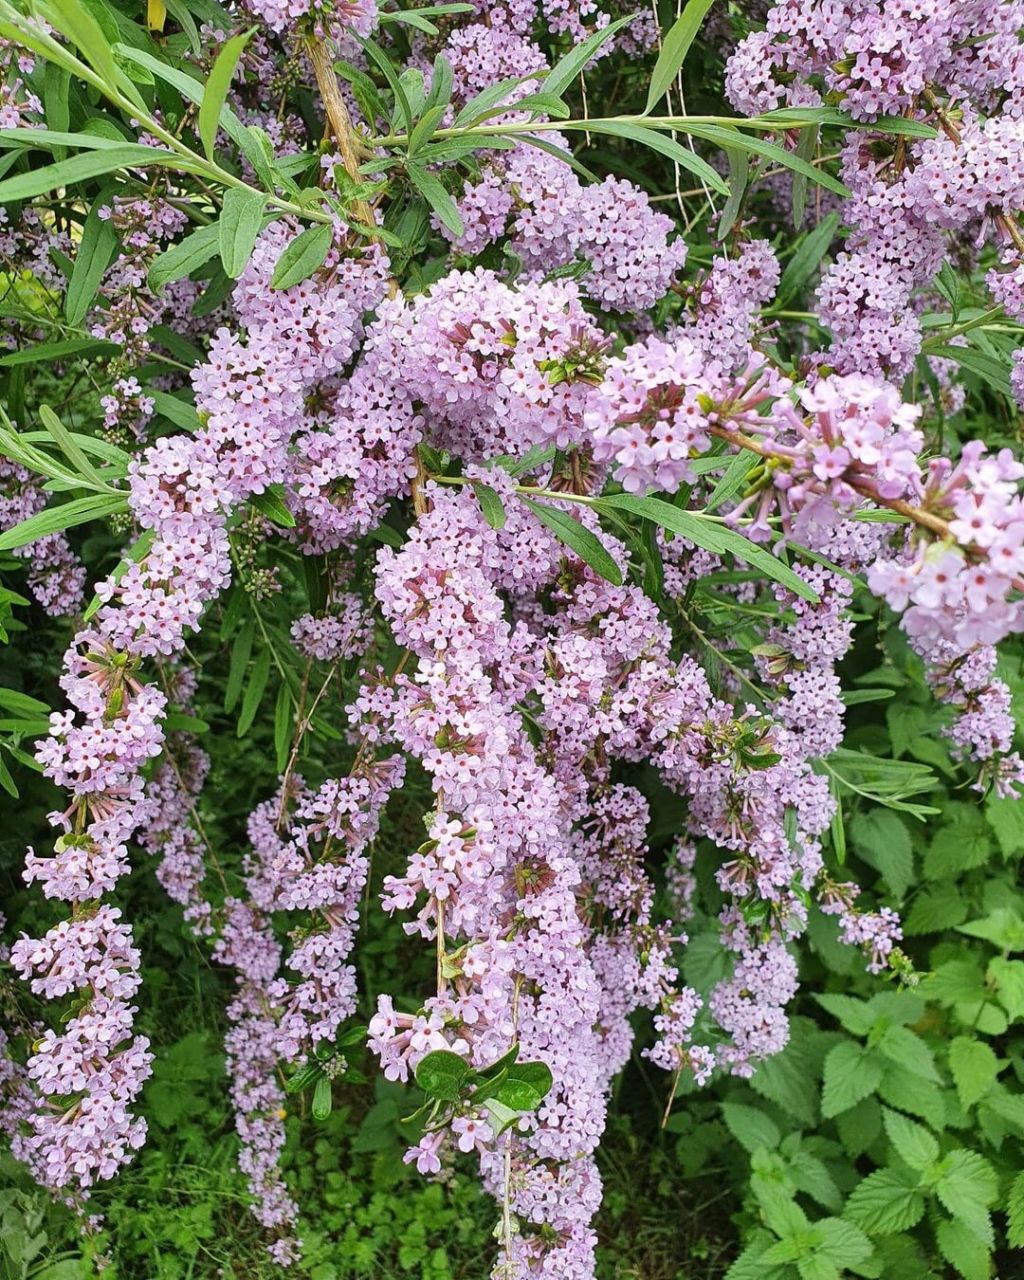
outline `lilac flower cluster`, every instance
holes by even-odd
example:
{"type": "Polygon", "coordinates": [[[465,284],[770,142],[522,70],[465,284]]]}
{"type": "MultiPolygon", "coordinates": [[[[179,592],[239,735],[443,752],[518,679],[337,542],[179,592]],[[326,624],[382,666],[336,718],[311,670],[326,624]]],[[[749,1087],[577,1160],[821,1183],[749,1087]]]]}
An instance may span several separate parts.
{"type": "MultiPolygon", "coordinates": [[[[40,607],[49,615],[58,617],[73,615],[82,608],[86,576],[85,571],[62,532],[45,535],[15,550],[13,554],[27,562],[29,588],[40,607]]],[[[16,462],[0,458],[0,529],[8,529],[37,514],[47,505],[48,497],[37,477],[16,462]]]]}

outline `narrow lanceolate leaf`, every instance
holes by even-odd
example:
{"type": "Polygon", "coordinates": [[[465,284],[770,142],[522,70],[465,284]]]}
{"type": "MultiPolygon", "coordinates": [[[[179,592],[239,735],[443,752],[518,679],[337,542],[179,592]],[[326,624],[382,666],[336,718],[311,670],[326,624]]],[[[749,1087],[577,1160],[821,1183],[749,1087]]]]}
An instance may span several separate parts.
{"type": "Polygon", "coordinates": [[[107,203],[107,196],[101,195],[93,204],[84,224],[82,234],[64,301],[65,316],[69,324],[75,326],[83,319],[95,296],[104,273],[109,265],[118,245],[118,235],[111,220],[99,217],[99,212],[107,203]]]}
{"type": "Polygon", "coordinates": [[[557,97],[561,96],[605,44],[625,25],[634,20],[635,15],[630,14],[611,23],[603,29],[592,34],[580,44],[566,54],[551,70],[543,80],[544,92],[557,97]]]}
{"type": "Polygon", "coordinates": [[[749,172],[749,162],[747,153],[739,149],[733,149],[728,152],[729,174],[729,196],[720,218],[716,234],[718,239],[723,241],[727,238],[739,215],[746,192],[749,172]]]}
{"type": "Polygon", "coordinates": [[[12,367],[29,364],[35,365],[68,358],[72,356],[88,354],[94,356],[113,354],[120,350],[117,344],[102,339],[82,338],[69,339],[26,347],[22,350],[0,357],[0,367],[12,367]]]}
{"type": "Polygon", "coordinates": [[[275,266],[270,285],[275,289],[286,289],[308,278],[324,263],[331,246],[334,231],[330,224],[322,223],[301,232],[286,246],[275,266]]]}
{"type": "Polygon", "coordinates": [[[832,242],[839,224],[839,214],[833,211],[817,227],[803,238],[793,256],[788,263],[782,276],[776,298],[777,305],[783,306],[797,295],[820,263],[832,242]]]}
{"type": "Polygon", "coordinates": [[[762,547],[746,538],[743,534],[719,522],[702,518],[699,514],[683,510],[662,499],[622,494],[600,499],[598,509],[609,507],[633,513],[649,519],[700,547],[716,554],[733,554],[801,597],[814,603],[818,596],[795,572],[762,547]]]}
{"type": "Polygon", "coordinates": [[[666,156],[721,194],[728,195],[729,189],[722,176],[701,157],[668,135],[646,126],[615,121],[601,121],[574,126],[589,132],[621,137],[640,144],[666,156]]]}
{"type": "Polygon", "coordinates": [[[258,653],[242,700],[242,706],[237,726],[237,735],[240,739],[248,732],[260,707],[270,674],[271,656],[269,647],[264,646],[258,653]]]}
{"type": "Polygon", "coordinates": [[[253,30],[229,38],[220,49],[204,88],[198,115],[198,126],[200,139],[207,157],[213,158],[216,137],[221,115],[239,59],[253,30]]]}
{"type": "Polygon", "coordinates": [[[90,482],[99,489],[106,487],[104,479],[50,406],[43,404],[39,410],[40,419],[49,434],[56,443],[77,473],[90,482]]]}
{"type": "Polygon", "coordinates": [[[14,526],[0,535],[0,551],[13,550],[31,543],[44,536],[93,520],[102,518],[127,509],[127,497],[101,494],[74,500],[45,510],[14,526]]]}
{"type": "Polygon", "coordinates": [[[252,495],[251,504],[272,522],[280,527],[291,528],[295,526],[296,522],[295,517],[286,504],[283,486],[279,485],[273,485],[260,493],[252,495]]]}
{"type": "Polygon", "coordinates": [[[170,151],[138,144],[126,143],[79,154],[54,164],[41,167],[0,181],[0,203],[7,203],[31,198],[121,169],[169,165],[183,167],[180,158],[170,151]]]}
{"type": "Polygon", "coordinates": [[[419,164],[411,161],[405,166],[411,181],[444,226],[458,236],[464,233],[464,225],[454,200],[437,177],[419,164]]]}
{"type": "Polygon", "coordinates": [[[714,0],[689,0],[680,16],[669,30],[662,43],[661,52],[652,73],[645,110],[646,115],[661,99],[680,71],[699,28],[714,0]]]}
{"type": "Polygon", "coordinates": [[[149,287],[157,291],[165,284],[188,275],[197,268],[203,265],[219,251],[220,235],[217,223],[201,227],[156,257],[151,264],[147,278],[149,287]]]}
{"type": "Polygon", "coordinates": [[[249,260],[262,225],[263,216],[266,208],[266,198],[259,191],[233,188],[225,192],[219,226],[219,246],[221,259],[228,278],[235,279],[241,274],[249,260]]]}
{"type": "Polygon", "coordinates": [[[850,193],[844,184],[820,168],[813,165],[795,153],[755,135],[731,127],[709,124],[695,124],[685,121],[680,124],[688,133],[714,143],[724,149],[739,147],[770,160],[773,164],[794,170],[803,174],[811,181],[843,197],[849,197],[850,193]]]}
{"type": "Polygon", "coordinates": [[[596,535],[567,513],[555,508],[527,498],[522,499],[540,522],[598,574],[614,585],[621,585],[623,579],[618,565],[596,535]]]}

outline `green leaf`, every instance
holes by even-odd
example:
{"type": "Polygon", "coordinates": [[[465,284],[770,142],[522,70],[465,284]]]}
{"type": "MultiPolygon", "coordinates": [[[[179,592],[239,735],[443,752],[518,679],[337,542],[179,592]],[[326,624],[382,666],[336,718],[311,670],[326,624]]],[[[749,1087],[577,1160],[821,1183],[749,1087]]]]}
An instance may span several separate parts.
{"type": "Polygon", "coordinates": [[[988,986],[995,992],[996,997],[1013,1022],[1024,1017],[1024,962],[1017,960],[1009,960],[1002,957],[993,957],[988,966],[987,975],[988,986]]]}
{"type": "Polygon", "coordinates": [[[402,116],[407,134],[412,132],[413,126],[413,113],[409,98],[386,52],[370,38],[357,38],[364,51],[384,76],[394,96],[396,104],[402,116]]]}
{"type": "Polygon", "coordinates": [[[838,212],[832,212],[812,231],[804,236],[788,263],[780,281],[775,301],[776,305],[783,307],[798,295],[812,273],[819,265],[835,236],[840,221],[838,212]]]}
{"type": "Polygon", "coordinates": [[[127,500],[125,495],[110,496],[103,494],[95,494],[48,508],[0,534],[0,551],[13,550],[27,545],[48,534],[58,532],[94,520],[102,519],[115,513],[127,510],[127,500]]]}
{"type": "Polygon", "coordinates": [[[883,1108],[883,1121],[886,1132],[898,1156],[913,1169],[923,1171],[935,1162],[939,1155],[939,1145],[935,1138],[925,1127],[901,1114],[888,1108],[883,1108]]]}
{"type": "MultiPolygon", "coordinates": [[[[805,174],[793,172],[791,182],[791,194],[794,228],[799,229],[805,220],[808,182],[805,174]]],[[[821,126],[814,125],[801,130],[796,150],[796,154],[807,163],[811,163],[817,152],[821,126]]]]}
{"type": "Polygon", "coordinates": [[[271,287],[280,290],[287,289],[307,279],[324,263],[332,245],[333,227],[325,222],[303,230],[287,244],[275,266],[271,281],[271,287]]]}
{"type": "Polygon", "coordinates": [[[315,1086],[311,1110],[313,1118],[321,1123],[330,1116],[332,1108],[332,1081],[327,1075],[321,1075],[315,1086]]]}
{"type": "Polygon", "coordinates": [[[594,32],[567,53],[552,67],[543,80],[543,89],[546,94],[561,97],[603,45],[607,43],[622,27],[633,21],[634,15],[629,14],[610,23],[602,29],[594,32]]]}
{"type": "Polygon", "coordinates": [[[198,131],[206,156],[213,159],[216,137],[222,110],[226,102],[232,79],[243,50],[254,29],[230,38],[221,46],[204,87],[198,115],[198,131]]]}
{"type": "Polygon", "coordinates": [[[994,1246],[994,1236],[989,1209],[998,1199],[999,1180],[991,1164],[977,1152],[961,1148],[950,1152],[938,1167],[945,1170],[935,1185],[936,1194],[945,1208],[988,1248],[994,1246]]]}
{"type": "Polygon", "coordinates": [[[810,164],[796,153],[774,143],[731,127],[709,124],[694,124],[687,121],[681,124],[688,133],[714,143],[725,150],[738,147],[770,160],[774,165],[790,169],[803,174],[810,181],[846,198],[851,194],[845,185],[820,168],[810,164]]]}
{"type": "Polygon", "coordinates": [[[288,758],[292,723],[292,702],[291,695],[287,682],[281,682],[275,703],[274,724],[275,763],[278,774],[284,773],[288,758]]]}
{"type": "Polygon", "coordinates": [[[941,1253],[964,1280],[990,1280],[991,1272],[989,1261],[989,1250],[961,1221],[941,1221],[936,1228],[936,1238],[941,1253]]]}
{"type": "Polygon", "coordinates": [[[207,262],[218,252],[220,245],[220,233],[218,225],[214,223],[199,228],[158,255],[150,265],[147,281],[151,289],[158,292],[164,284],[182,278],[207,262]]]}
{"type": "Polygon", "coordinates": [[[464,231],[464,225],[453,198],[436,176],[421,165],[411,161],[406,164],[406,170],[415,189],[422,195],[441,223],[457,236],[461,236],[464,231]]]}
{"type": "Polygon", "coordinates": [[[1000,950],[1009,952],[1024,951],[1024,921],[1015,911],[1002,906],[986,917],[958,926],[958,932],[988,941],[1000,950]]]}
{"type": "Polygon", "coordinates": [[[948,1054],[950,1068],[962,1107],[967,1111],[984,1097],[991,1089],[1000,1071],[999,1062],[993,1050],[986,1043],[960,1035],[950,1042],[948,1054]]]}
{"type": "Polygon", "coordinates": [[[0,205],[41,195],[121,169],[145,168],[149,166],[168,166],[182,168],[181,158],[171,151],[143,145],[125,144],[81,153],[60,162],[31,170],[0,181],[0,205]]]}
{"type": "Polygon", "coordinates": [[[946,346],[926,347],[927,356],[952,360],[966,370],[976,376],[989,387],[1012,399],[1012,390],[1009,379],[1010,364],[981,353],[972,347],[946,346]]]}
{"type": "Polygon", "coordinates": [[[681,14],[664,38],[659,56],[652,72],[644,114],[648,114],[661,99],[680,71],[695,37],[714,0],[689,0],[681,14]]]}
{"type": "Polygon", "coordinates": [[[524,497],[523,501],[542,524],[600,576],[614,585],[621,585],[623,580],[619,567],[597,536],[573,517],[561,510],[524,497]]]}
{"type": "Polygon", "coordinates": [[[873,1092],[881,1081],[882,1071],[876,1055],[857,1044],[847,1041],[836,1045],[825,1058],[822,1100],[822,1115],[829,1119],[848,1109],[873,1092]]]}
{"type": "Polygon", "coordinates": [[[494,1095],[497,1100],[510,1108],[520,1111],[535,1111],[552,1088],[553,1080],[550,1068],[544,1062],[515,1062],[508,1065],[506,1069],[507,1077],[497,1088],[494,1095]]]}
{"type": "Polygon", "coordinates": [[[817,1002],[841,1023],[845,1030],[862,1037],[867,1035],[873,1026],[876,1016],[869,1003],[855,997],[840,994],[826,993],[814,996],[817,1002]]]}
{"type": "Polygon", "coordinates": [[[121,349],[116,344],[103,340],[89,338],[62,339],[55,342],[26,347],[22,350],[4,355],[0,360],[0,367],[15,367],[21,365],[37,364],[64,359],[71,356],[88,354],[94,356],[114,354],[121,349]]]}
{"type": "Polygon", "coordinates": [[[472,485],[473,490],[480,504],[482,513],[489,526],[498,531],[504,527],[507,517],[503,503],[497,491],[491,486],[475,480],[472,485]]]}
{"type": "Polygon", "coordinates": [[[99,490],[107,488],[106,483],[85,453],[49,405],[43,404],[39,406],[39,416],[48,433],[56,443],[77,473],[99,490]]]}
{"type": "Polygon", "coordinates": [[[280,484],[274,484],[259,493],[253,494],[250,500],[253,506],[272,522],[280,527],[289,528],[295,527],[296,523],[295,517],[286,504],[284,487],[280,484]]]}
{"type": "Polygon", "coordinates": [[[242,625],[236,635],[232,644],[224,698],[224,709],[227,714],[231,712],[241,692],[251,652],[255,634],[255,621],[250,617],[242,625]]]}
{"type": "Polygon", "coordinates": [[[845,1217],[872,1235],[906,1231],[920,1221],[925,1209],[924,1195],[914,1182],[909,1182],[897,1171],[887,1168],[875,1171],[857,1185],[848,1199],[845,1209],[845,1217]]]}
{"type": "Polygon", "coordinates": [[[886,1028],[878,1043],[879,1048],[885,1057],[898,1066],[934,1083],[940,1083],[940,1077],[935,1067],[933,1054],[926,1042],[907,1027],[895,1025],[886,1028]]]}
{"type": "Polygon", "coordinates": [[[1024,1170],[1016,1176],[1011,1186],[1006,1199],[1007,1233],[1007,1241],[1010,1246],[1016,1248],[1024,1248],[1024,1170]]]}
{"type": "Polygon", "coordinates": [[[245,189],[230,188],[225,192],[219,226],[219,242],[220,256],[226,273],[230,279],[237,279],[249,261],[262,225],[263,216],[266,208],[266,199],[262,193],[245,189]]]}
{"type": "Polygon", "coordinates": [[[630,512],[651,520],[704,549],[719,554],[730,554],[739,557],[774,581],[786,587],[802,599],[817,602],[818,597],[809,585],[767,551],[731,528],[677,507],[663,499],[622,494],[600,499],[595,505],[600,509],[613,508],[630,512]]]}
{"type": "Polygon", "coordinates": [[[64,313],[69,324],[76,327],[84,317],[95,296],[102,278],[116,251],[119,238],[111,220],[100,218],[99,210],[106,205],[109,197],[102,193],[93,203],[83,226],[82,234],[64,301],[64,313]]]}
{"type": "Polygon", "coordinates": [[[761,1147],[774,1150],[778,1147],[782,1136],[778,1127],[766,1113],[754,1107],[725,1102],[720,1105],[727,1126],[735,1139],[751,1154],[761,1147]]]}
{"type": "Polygon", "coordinates": [[[39,717],[38,716],[48,717],[50,713],[50,707],[45,703],[33,697],[12,689],[0,687],[0,707],[19,716],[39,717]]]}
{"type": "Polygon", "coordinates": [[[896,813],[885,809],[873,809],[855,814],[849,829],[851,846],[856,853],[882,874],[896,897],[902,899],[914,880],[914,855],[909,833],[904,823],[896,813]]]}
{"type": "Polygon", "coordinates": [[[872,1252],[871,1242],[862,1231],[851,1223],[838,1218],[831,1217],[815,1221],[814,1228],[820,1239],[818,1251],[838,1268],[852,1268],[865,1261],[872,1252]]]}
{"type": "Polygon", "coordinates": [[[664,155],[719,193],[728,196],[729,188],[722,176],[702,157],[670,136],[640,124],[615,121],[588,122],[566,127],[584,129],[589,133],[620,137],[639,144],[664,155]]]}
{"type": "Polygon", "coordinates": [[[415,1070],[416,1083],[427,1095],[448,1102],[459,1102],[462,1090],[472,1075],[472,1068],[459,1054],[445,1050],[436,1050],[428,1053],[420,1061],[415,1070]]]}
{"type": "Polygon", "coordinates": [[[746,153],[742,150],[734,149],[727,153],[729,172],[728,183],[729,195],[721,215],[716,232],[716,238],[722,242],[726,239],[736,222],[741,210],[746,193],[749,175],[749,161],[746,153]]]}
{"type": "Polygon", "coordinates": [[[268,682],[271,663],[271,655],[269,647],[264,647],[258,652],[242,701],[242,705],[236,731],[238,739],[243,737],[249,730],[259,709],[268,682]]]}

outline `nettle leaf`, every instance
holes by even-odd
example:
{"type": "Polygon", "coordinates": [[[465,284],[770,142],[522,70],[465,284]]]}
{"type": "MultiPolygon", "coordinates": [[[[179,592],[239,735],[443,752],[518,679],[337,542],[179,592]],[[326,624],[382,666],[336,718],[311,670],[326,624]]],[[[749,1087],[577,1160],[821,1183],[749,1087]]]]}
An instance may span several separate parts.
{"type": "Polygon", "coordinates": [[[851,1042],[843,1042],[832,1049],[825,1059],[822,1101],[822,1115],[828,1118],[838,1115],[875,1091],[882,1079],[882,1067],[876,1052],[851,1042]]]}
{"type": "Polygon", "coordinates": [[[886,1133],[898,1156],[913,1169],[923,1171],[935,1162],[939,1155],[939,1144],[932,1134],[923,1126],[903,1115],[888,1108],[883,1108],[883,1121],[886,1133]]]}
{"type": "Polygon", "coordinates": [[[1007,1219],[1007,1242],[1011,1247],[1020,1248],[1024,1247],[1024,1170],[1014,1179],[1007,1196],[1005,1208],[1007,1219]]]}
{"type": "Polygon", "coordinates": [[[763,1147],[773,1151],[778,1147],[782,1136],[778,1127],[766,1113],[756,1108],[735,1103],[721,1103],[721,1110],[727,1126],[734,1137],[749,1153],[763,1147]]]}
{"type": "Polygon", "coordinates": [[[939,1222],[936,1231],[936,1239],[941,1253],[964,1280],[990,1280],[991,1272],[988,1248],[976,1237],[964,1223],[958,1220],[939,1222]]]}
{"type": "Polygon", "coordinates": [[[456,1053],[446,1050],[435,1050],[425,1055],[415,1069],[416,1084],[429,1096],[448,1102],[457,1102],[460,1098],[462,1089],[469,1081],[473,1073],[472,1069],[466,1061],[456,1053]]]}
{"type": "Polygon", "coordinates": [[[994,1246],[994,1234],[989,1209],[998,1199],[999,1183],[996,1173],[991,1164],[979,1153],[959,1148],[949,1153],[939,1166],[945,1170],[935,1185],[936,1195],[948,1212],[967,1227],[970,1232],[988,1248],[994,1246]]]}
{"type": "Polygon", "coordinates": [[[849,826],[848,834],[850,847],[882,875],[897,898],[902,899],[914,881],[914,856],[909,831],[896,812],[884,809],[873,809],[856,814],[849,826]]]}
{"type": "Polygon", "coordinates": [[[850,1222],[835,1217],[822,1219],[814,1224],[814,1229],[820,1240],[818,1252],[839,1268],[853,1268],[864,1262],[872,1252],[871,1242],[861,1230],[850,1222]]]}
{"type": "Polygon", "coordinates": [[[888,1168],[877,1170],[859,1183],[850,1196],[845,1207],[845,1217],[871,1235],[905,1231],[916,1225],[925,1213],[925,1198],[916,1181],[897,1171],[888,1168]]]}
{"type": "Polygon", "coordinates": [[[1014,911],[1008,908],[999,908],[987,917],[958,926],[958,932],[988,941],[1000,950],[1009,952],[1024,951],[1024,920],[1014,911]]]}
{"type": "Polygon", "coordinates": [[[966,1111],[983,1098],[991,1089],[1000,1071],[1000,1063],[993,1050],[986,1043],[964,1036],[959,1036],[952,1040],[949,1046],[949,1065],[961,1104],[966,1111]]]}

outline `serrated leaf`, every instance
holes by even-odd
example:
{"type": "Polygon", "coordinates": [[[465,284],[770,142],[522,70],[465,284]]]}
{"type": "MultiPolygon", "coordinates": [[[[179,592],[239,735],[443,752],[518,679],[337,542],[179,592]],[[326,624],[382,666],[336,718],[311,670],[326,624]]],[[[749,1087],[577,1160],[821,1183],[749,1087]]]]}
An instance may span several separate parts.
{"type": "Polygon", "coordinates": [[[991,1089],[999,1073],[999,1062],[993,1050],[986,1043],[964,1036],[958,1036],[950,1042],[948,1054],[950,1068],[962,1107],[967,1111],[984,1097],[991,1089]]]}
{"type": "Polygon", "coordinates": [[[1010,1246],[1016,1248],[1024,1248],[1024,1172],[1020,1172],[1014,1180],[1007,1196],[1005,1209],[1007,1217],[1007,1241],[1010,1246]]]}
{"type": "Polygon", "coordinates": [[[271,278],[271,288],[280,290],[287,289],[307,279],[324,263],[331,248],[334,230],[330,224],[322,223],[303,230],[287,244],[276,264],[271,278]]]}
{"type": "Polygon", "coordinates": [[[778,1147],[782,1136],[778,1126],[762,1111],[754,1107],[725,1102],[721,1104],[723,1117],[729,1130],[746,1151],[751,1152],[763,1147],[773,1150],[778,1147]]]}
{"type": "Polygon", "coordinates": [[[873,1092],[881,1081],[882,1069],[874,1052],[852,1042],[847,1041],[835,1046],[825,1058],[822,1100],[822,1114],[828,1119],[848,1109],[873,1092]]]}
{"type": "Polygon", "coordinates": [[[597,536],[573,517],[558,509],[524,497],[523,501],[542,524],[600,576],[615,585],[621,585],[623,580],[619,567],[597,536]]]}
{"type": "Polygon", "coordinates": [[[856,813],[849,827],[849,842],[855,852],[872,866],[883,876],[896,897],[902,899],[914,880],[914,859],[912,843],[906,825],[896,813],[885,809],[873,809],[856,813]]]}
{"type": "Polygon", "coordinates": [[[813,1226],[821,1241],[817,1250],[838,1268],[852,1268],[865,1261],[872,1252],[871,1242],[861,1230],[850,1222],[834,1217],[818,1220],[813,1226]]]}
{"type": "Polygon", "coordinates": [[[844,1216],[871,1235],[905,1231],[916,1225],[924,1214],[925,1204],[924,1195],[916,1185],[905,1180],[903,1176],[891,1169],[880,1169],[871,1174],[855,1187],[845,1206],[844,1216]]]}
{"type": "Polygon", "coordinates": [[[964,1280],[990,1280],[989,1251],[962,1222],[946,1220],[939,1223],[936,1229],[936,1238],[941,1253],[964,1280]]]}
{"type": "Polygon", "coordinates": [[[923,1126],[900,1113],[883,1107],[883,1121],[886,1132],[898,1156],[913,1169],[923,1171],[935,1162],[939,1155],[939,1144],[931,1133],[923,1126]]]}

